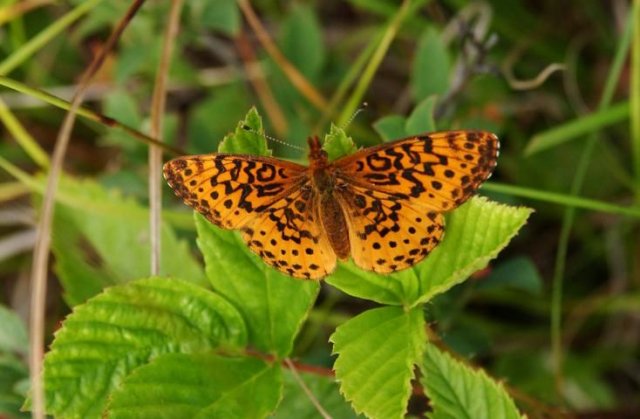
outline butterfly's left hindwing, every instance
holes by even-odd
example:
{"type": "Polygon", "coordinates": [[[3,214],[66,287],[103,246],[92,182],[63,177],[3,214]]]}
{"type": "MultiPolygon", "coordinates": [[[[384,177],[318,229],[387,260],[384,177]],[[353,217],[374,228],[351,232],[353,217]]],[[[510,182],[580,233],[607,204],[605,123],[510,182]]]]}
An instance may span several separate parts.
{"type": "Polygon", "coordinates": [[[320,279],[335,270],[336,257],[319,222],[317,195],[310,184],[306,167],[278,159],[238,155],[212,154],[177,158],[165,164],[164,175],[172,189],[187,204],[205,216],[210,221],[221,228],[241,230],[243,238],[251,250],[257,254],[268,264],[289,275],[300,278],[320,279]]]}

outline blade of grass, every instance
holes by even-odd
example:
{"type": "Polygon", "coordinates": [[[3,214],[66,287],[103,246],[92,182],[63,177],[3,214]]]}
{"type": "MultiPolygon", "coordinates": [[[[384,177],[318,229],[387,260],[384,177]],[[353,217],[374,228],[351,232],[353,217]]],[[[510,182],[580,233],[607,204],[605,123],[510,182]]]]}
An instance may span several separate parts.
{"type": "MultiPolygon", "coordinates": [[[[71,103],[71,107],[64,120],[57,137],[50,169],[37,228],[37,237],[33,255],[33,265],[31,275],[31,313],[29,333],[30,337],[30,346],[29,361],[32,398],[32,414],[34,418],[45,419],[45,399],[41,377],[44,348],[45,320],[46,285],[51,239],[51,231],[55,198],[64,159],[74,123],[77,110],[80,106],[87,87],[128,24],[145,1],[137,0],[132,3],[126,14],[117,24],[102,50],[94,59],[84,73],[78,85],[77,92],[71,103]]],[[[82,4],[91,3],[98,3],[93,1],[88,1],[82,4]]]]}
{"type": "MultiPolygon", "coordinates": [[[[349,3],[353,4],[353,6],[367,12],[381,17],[388,18],[392,17],[396,13],[397,7],[397,2],[392,2],[385,0],[349,0],[349,3]]],[[[414,37],[422,31],[425,27],[431,23],[429,18],[419,13],[414,13],[415,9],[429,2],[431,0],[416,0],[411,12],[408,15],[402,29],[406,28],[411,32],[414,37]]]]}
{"type": "Polygon", "coordinates": [[[624,101],[585,116],[581,116],[573,120],[554,127],[546,131],[539,133],[532,137],[524,152],[527,157],[537,153],[559,145],[601,129],[610,125],[621,122],[629,117],[630,107],[630,101],[624,101]]]}
{"type": "Polygon", "coordinates": [[[361,103],[366,90],[369,86],[376,72],[398,31],[402,22],[407,15],[411,4],[411,0],[404,0],[397,12],[393,17],[387,27],[381,39],[357,83],[351,95],[343,109],[337,122],[337,126],[343,126],[349,119],[361,103]]]}
{"type": "MultiPolygon", "coordinates": [[[[560,398],[562,397],[563,377],[562,317],[563,283],[569,240],[575,216],[575,207],[568,207],[564,212],[561,230],[556,255],[552,285],[551,306],[551,318],[550,331],[552,358],[556,395],[560,398]]],[[[619,43],[598,107],[598,111],[602,111],[610,106],[614,90],[620,78],[621,71],[629,49],[634,23],[633,17],[636,12],[630,14],[622,37],[619,43]]],[[[571,185],[570,194],[576,196],[580,194],[597,139],[597,134],[592,134],[586,142],[576,169],[576,174],[571,185]]],[[[637,0],[634,7],[638,7],[637,0]]]]}
{"type": "Polygon", "coordinates": [[[8,74],[42,48],[56,36],[69,28],[69,26],[86,13],[93,9],[101,0],[88,0],[81,3],[68,13],[56,20],[44,30],[32,38],[18,50],[13,53],[0,63],[0,75],[6,75],[8,74]]]}
{"type": "Polygon", "coordinates": [[[309,400],[315,408],[320,416],[324,419],[330,419],[332,418],[326,411],[315,396],[304,382],[298,372],[295,366],[292,361],[288,358],[284,358],[284,362],[285,364],[291,372],[294,378],[298,385],[303,391],[309,400]]]}
{"type": "Polygon", "coordinates": [[[27,194],[30,191],[25,186],[18,182],[6,182],[0,184],[0,202],[4,202],[27,194]]]}
{"type": "Polygon", "coordinates": [[[573,195],[556,193],[494,182],[489,182],[483,185],[482,189],[486,191],[501,193],[512,196],[517,196],[531,199],[539,201],[562,205],[568,207],[577,208],[610,214],[640,218],[640,207],[628,207],[620,206],[601,201],[583,198],[573,195]]]}
{"type": "MultiPolygon", "coordinates": [[[[184,155],[185,152],[165,144],[133,128],[119,122],[111,118],[100,114],[86,108],[79,108],[77,114],[85,118],[113,128],[117,128],[127,133],[136,139],[148,144],[152,144],[174,155],[184,155]]],[[[71,109],[71,103],[38,89],[27,86],[24,84],[12,79],[0,76],[0,85],[8,87],[14,90],[39,99],[54,106],[67,111],[71,109]]]]}
{"type": "MultiPolygon", "coordinates": [[[[33,176],[17,167],[7,160],[0,156],[0,168],[4,170],[11,176],[16,179],[19,183],[3,184],[8,186],[8,192],[16,191],[13,193],[32,193],[44,195],[45,188],[45,184],[42,179],[33,176]]],[[[63,191],[58,191],[55,197],[56,203],[64,205],[70,208],[77,209],[83,211],[89,211],[93,213],[110,215],[123,213],[121,207],[116,204],[110,205],[103,202],[98,204],[94,201],[68,194],[63,191]]],[[[193,231],[195,228],[193,221],[193,215],[191,211],[179,211],[163,210],[163,218],[170,222],[173,226],[181,229],[193,231]]],[[[141,206],[139,209],[129,210],[122,215],[128,217],[132,216],[142,218],[148,217],[149,210],[141,206]]],[[[3,189],[0,185],[0,193],[3,189]]]]}
{"type": "MultiPolygon", "coordinates": [[[[166,30],[164,37],[161,56],[155,81],[151,105],[151,113],[150,136],[161,142],[163,141],[163,118],[165,110],[168,76],[174,41],[177,36],[179,28],[179,21],[183,4],[183,0],[172,0],[166,30]]],[[[159,275],[161,252],[161,222],[162,200],[161,184],[162,176],[162,149],[154,145],[150,145],[148,154],[149,174],[149,192],[150,212],[149,216],[150,228],[150,274],[154,276],[159,275]]]]}
{"type": "Polygon", "coordinates": [[[334,116],[339,105],[343,100],[349,89],[358,77],[384,35],[384,31],[379,31],[362,51],[351,66],[346,74],[341,81],[330,100],[329,104],[324,110],[322,116],[317,124],[314,128],[313,132],[320,132],[320,129],[326,125],[330,119],[334,116]]]}
{"type": "Polygon", "coordinates": [[[6,105],[4,101],[0,100],[0,120],[22,148],[40,168],[47,169],[50,163],[47,155],[34,138],[29,133],[6,105]]]}
{"type": "MultiPolygon", "coordinates": [[[[20,48],[0,62],[0,76],[7,75],[41,49],[55,37],[65,30],[84,14],[93,9],[101,0],[90,0],[82,3],[32,38],[20,48]]],[[[12,132],[18,142],[32,159],[43,168],[48,167],[49,162],[44,152],[36,142],[19,123],[4,103],[0,100],[0,111],[2,115],[2,120],[12,132]]],[[[6,13],[10,12],[9,8],[3,9],[6,13]]]]}

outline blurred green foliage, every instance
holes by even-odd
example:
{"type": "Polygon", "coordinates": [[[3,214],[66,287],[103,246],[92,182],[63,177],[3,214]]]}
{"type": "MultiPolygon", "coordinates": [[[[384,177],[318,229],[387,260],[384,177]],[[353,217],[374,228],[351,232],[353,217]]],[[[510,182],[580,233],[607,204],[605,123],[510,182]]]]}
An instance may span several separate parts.
{"type": "MultiPolygon", "coordinates": [[[[569,194],[589,132],[598,137],[579,196],[623,206],[637,206],[638,182],[632,170],[630,121],[640,117],[622,109],[631,97],[631,77],[640,78],[640,70],[625,60],[610,107],[616,118],[602,118],[595,112],[632,12],[628,2],[439,1],[414,1],[366,92],[367,107],[346,130],[358,147],[434,129],[487,129],[500,135],[502,146],[499,164],[492,180],[531,190],[569,194]],[[523,90],[514,89],[508,75],[530,80],[553,62],[565,63],[565,70],[523,90]],[[556,135],[560,134],[536,152],[536,139],[556,135]]],[[[566,206],[492,192],[489,184],[486,194],[495,200],[536,209],[525,228],[490,266],[423,306],[431,338],[507,384],[521,411],[531,417],[556,416],[563,409],[573,414],[622,415],[640,407],[638,370],[640,331],[640,244],[637,218],[580,210],[572,228],[563,278],[562,325],[563,362],[561,371],[554,365],[550,347],[551,290],[560,228],[566,206]]],[[[185,3],[171,65],[165,131],[167,141],[191,154],[214,152],[228,134],[252,136],[238,124],[253,105],[265,121],[253,128],[304,148],[306,136],[328,133],[331,121],[343,120],[344,99],[334,107],[318,108],[293,84],[280,63],[264,51],[234,0],[191,0],[185,3]],[[256,83],[262,76],[276,103],[266,103],[256,83]],[[239,51],[243,42],[251,47],[257,60],[247,64],[239,51]],[[275,107],[284,117],[286,128],[282,133],[270,119],[275,107]]],[[[147,147],[128,134],[79,118],[67,157],[54,226],[52,274],[63,286],[51,288],[47,315],[51,332],[74,306],[111,285],[146,276],[147,147]]],[[[328,102],[350,71],[363,72],[355,63],[371,64],[370,53],[398,11],[399,2],[388,0],[273,2],[264,0],[251,2],[279,49],[328,102]]],[[[258,320],[276,300],[254,298],[257,306],[243,307],[244,296],[273,279],[254,272],[244,284],[212,283],[214,290],[233,302],[256,329],[249,337],[254,347],[328,369],[333,363],[328,337],[341,324],[375,305],[325,285],[283,292],[298,303],[279,336],[262,336],[258,320]],[[305,325],[298,324],[308,308],[312,311],[305,325]]],[[[100,72],[86,105],[141,131],[148,132],[150,101],[170,2],[147,2],[133,19],[100,72]]],[[[75,83],[131,2],[103,1],[4,76],[69,98],[75,83]]],[[[32,261],[21,247],[0,259],[3,304],[0,341],[0,413],[15,417],[27,391],[25,327],[13,312],[24,316],[29,302],[21,288],[32,261]]],[[[15,233],[32,229],[43,181],[38,166],[8,128],[0,145],[0,186],[16,182],[4,160],[21,169],[31,180],[20,183],[37,197],[2,195],[1,247],[10,246],[15,233]],[[15,209],[30,221],[19,221],[15,209]]],[[[204,284],[204,274],[195,245],[195,228],[188,210],[165,187],[164,273],[204,284]]],[[[50,3],[14,16],[0,26],[0,65],[83,0],[50,3]]],[[[63,112],[3,89],[0,98],[47,153],[51,151],[63,112]]],[[[348,417],[352,412],[325,377],[308,384],[335,417],[348,417]]],[[[295,405],[303,396],[294,379],[284,371],[284,399],[276,416],[285,418],[310,407],[295,405]]],[[[273,155],[303,161],[305,153],[272,142],[273,155]]],[[[410,413],[420,415],[428,408],[425,400],[413,395],[410,413]]],[[[350,146],[345,137],[336,140],[335,156],[345,153],[350,146]]],[[[431,372],[445,354],[428,352],[431,372]]],[[[159,379],[159,367],[141,373],[159,379]]],[[[8,10],[20,2],[6,1],[0,11],[8,10]]],[[[260,327],[276,327],[268,317],[260,327]]],[[[263,367],[246,366],[247,375],[263,367]]],[[[200,232],[212,226],[196,223],[200,232]]]]}

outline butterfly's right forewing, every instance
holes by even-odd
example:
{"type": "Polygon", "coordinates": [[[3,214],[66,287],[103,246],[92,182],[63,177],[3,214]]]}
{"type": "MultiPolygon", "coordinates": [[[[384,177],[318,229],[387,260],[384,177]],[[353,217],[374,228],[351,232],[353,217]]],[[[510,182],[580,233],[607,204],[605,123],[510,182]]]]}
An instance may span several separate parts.
{"type": "Polygon", "coordinates": [[[444,233],[444,217],[442,213],[453,209],[465,202],[488,177],[495,166],[498,152],[498,142],[495,134],[479,131],[446,131],[412,137],[361,150],[334,163],[336,176],[340,183],[338,198],[344,210],[349,228],[352,255],[356,264],[364,269],[387,273],[408,268],[424,258],[441,240],[444,233]]]}
{"type": "Polygon", "coordinates": [[[444,131],[431,133],[399,140],[364,149],[354,154],[336,161],[335,165],[345,182],[405,198],[414,205],[429,211],[444,212],[449,211],[465,202],[491,174],[496,165],[499,148],[498,139],[494,134],[482,131],[444,131]]]}

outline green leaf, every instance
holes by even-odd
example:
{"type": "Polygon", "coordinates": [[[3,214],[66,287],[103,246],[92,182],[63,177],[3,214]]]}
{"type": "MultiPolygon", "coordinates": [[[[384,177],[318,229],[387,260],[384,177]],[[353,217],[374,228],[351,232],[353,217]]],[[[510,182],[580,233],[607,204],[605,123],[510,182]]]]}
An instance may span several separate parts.
{"type": "Polygon", "coordinates": [[[409,269],[388,275],[382,275],[363,270],[355,265],[353,261],[339,263],[336,271],[325,279],[326,282],[346,293],[355,297],[372,300],[381,304],[394,305],[401,305],[405,302],[413,301],[416,291],[407,293],[408,288],[419,283],[415,269],[409,269]]]}
{"type": "Polygon", "coordinates": [[[475,197],[447,216],[445,236],[441,244],[422,262],[411,269],[384,276],[358,269],[352,262],[341,264],[335,273],[327,278],[327,282],[347,293],[356,297],[368,299],[384,304],[389,304],[410,306],[425,302],[463,281],[474,272],[482,268],[502,250],[525,223],[532,210],[524,207],[513,207],[489,201],[481,197],[475,197]]]}
{"type": "Polygon", "coordinates": [[[420,294],[414,304],[427,301],[439,294],[462,282],[472,273],[485,267],[511,240],[524,225],[533,210],[525,207],[516,207],[505,205],[490,201],[482,197],[475,197],[451,214],[447,221],[446,239],[425,261],[417,267],[420,279],[420,294]]]}
{"type": "MultiPolygon", "coordinates": [[[[343,419],[359,417],[351,408],[340,394],[338,384],[332,377],[298,371],[300,377],[314,397],[322,407],[331,417],[343,419]]],[[[284,382],[284,387],[283,398],[271,418],[276,419],[287,419],[291,418],[302,419],[314,419],[318,418],[319,413],[316,407],[312,403],[307,395],[290,370],[285,369],[283,374],[284,382]]]]}
{"type": "Polygon", "coordinates": [[[408,399],[411,393],[411,383],[414,365],[420,361],[426,340],[424,329],[424,320],[421,307],[406,311],[398,307],[384,307],[367,311],[355,317],[338,327],[330,339],[334,344],[334,351],[338,356],[334,365],[336,376],[341,386],[341,391],[347,400],[351,402],[356,411],[369,417],[392,418],[403,418],[406,411],[408,399]]]}
{"type": "Polygon", "coordinates": [[[434,345],[428,344],[425,353],[422,369],[423,373],[420,379],[427,395],[430,399],[434,412],[428,416],[435,419],[471,417],[481,419],[524,418],[518,411],[514,403],[501,384],[497,383],[480,370],[475,370],[456,360],[447,354],[440,352],[434,345]]]}
{"type": "Polygon", "coordinates": [[[150,18],[146,18],[139,15],[133,20],[138,26],[139,30],[134,34],[127,30],[127,34],[134,40],[121,44],[118,53],[118,58],[115,62],[115,69],[114,74],[116,83],[120,86],[125,87],[127,81],[137,75],[145,74],[150,77],[153,69],[157,68],[159,57],[162,46],[162,37],[156,35],[157,33],[153,27],[153,23],[150,18]]]}
{"type": "MultiPolygon", "coordinates": [[[[117,190],[106,190],[96,183],[88,180],[80,181],[67,177],[62,177],[60,187],[60,194],[66,196],[71,205],[58,204],[54,216],[52,248],[56,258],[55,269],[63,285],[66,301],[71,305],[78,304],[95,295],[108,285],[118,284],[149,275],[149,264],[150,256],[148,210],[131,199],[124,198],[117,190]]],[[[194,258],[185,242],[178,239],[169,225],[163,222],[161,233],[162,258],[160,268],[161,275],[178,276],[206,286],[205,275],[200,265],[194,258]]]]}
{"type": "Polygon", "coordinates": [[[521,290],[537,296],[541,296],[543,291],[543,281],[534,263],[527,257],[522,256],[509,259],[494,268],[490,275],[485,279],[478,282],[477,290],[487,290],[499,288],[505,288],[521,290]]]}
{"type": "Polygon", "coordinates": [[[449,86],[450,60],[446,47],[439,33],[433,28],[427,28],[422,35],[418,43],[416,54],[413,64],[411,82],[411,91],[415,100],[419,101],[430,96],[442,94],[446,92],[449,86]]]}
{"type": "Polygon", "coordinates": [[[204,257],[207,275],[215,290],[237,306],[246,320],[250,343],[260,350],[282,356],[288,355],[292,351],[293,341],[315,300],[319,289],[318,282],[295,279],[280,273],[266,264],[256,255],[251,252],[236,232],[223,230],[213,225],[199,214],[195,213],[195,221],[198,234],[198,245],[204,257]]]}
{"type": "Polygon", "coordinates": [[[109,395],[131,371],[164,353],[192,353],[216,349],[231,350],[246,345],[247,337],[244,321],[234,306],[219,296],[196,285],[182,280],[161,278],[149,278],[110,288],[82,305],[75,307],[74,312],[65,320],[44,360],[44,379],[48,412],[58,417],[99,417],[103,411],[109,395]]]}
{"type": "MultiPolygon", "coordinates": [[[[128,92],[122,89],[115,89],[107,93],[103,100],[104,114],[117,120],[122,123],[134,127],[139,127],[143,119],[136,101],[129,91],[128,92]]],[[[133,142],[129,142],[129,144],[135,144],[138,142],[134,141],[133,142]]]]}
{"type": "Polygon", "coordinates": [[[197,22],[204,26],[204,28],[218,30],[226,35],[233,36],[237,35],[240,28],[241,19],[236,0],[218,0],[214,2],[206,0],[199,1],[193,1],[189,2],[191,19],[192,22],[197,22]]]}
{"type": "Polygon", "coordinates": [[[270,156],[271,152],[268,148],[264,134],[262,120],[255,107],[251,107],[244,120],[239,122],[234,133],[228,135],[221,141],[218,151],[222,153],[245,154],[259,156],[270,156]]]}
{"type": "Polygon", "coordinates": [[[26,388],[24,392],[21,385],[24,381],[29,379],[29,372],[27,366],[18,357],[7,354],[0,354],[0,417],[5,418],[27,418],[31,416],[24,412],[21,412],[21,407],[24,401],[26,394],[26,388]]]}
{"type": "Polygon", "coordinates": [[[209,354],[166,354],[139,368],[127,377],[119,388],[113,393],[112,401],[109,405],[109,418],[117,419],[136,418],[260,418],[265,417],[276,408],[282,391],[281,370],[278,365],[270,365],[256,358],[232,358],[209,354]]]}
{"type": "Polygon", "coordinates": [[[0,351],[7,352],[16,352],[26,354],[29,348],[29,344],[25,325],[17,314],[6,307],[0,304],[0,351]]]}
{"type": "Polygon", "coordinates": [[[433,116],[434,109],[436,101],[436,96],[429,96],[418,104],[406,121],[405,131],[408,136],[421,134],[436,131],[436,125],[433,116]]]}
{"type": "Polygon", "coordinates": [[[330,162],[344,156],[355,153],[354,152],[358,149],[351,137],[347,136],[344,130],[332,124],[329,133],[325,137],[323,145],[323,149],[328,152],[330,162]]]}
{"type": "Polygon", "coordinates": [[[287,14],[287,18],[283,24],[279,43],[284,54],[299,71],[311,81],[315,81],[321,70],[324,63],[326,54],[323,39],[323,34],[313,9],[305,5],[298,3],[294,3],[287,14]]]}
{"type": "MultiPolygon", "coordinates": [[[[233,83],[228,85],[217,87],[214,94],[196,104],[189,114],[188,135],[189,152],[196,154],[210,153],[218,149],[219,144],[225,135],[236,128],[236,122],[245,117],[250,101],[245,87],[240,83],[233,83]]],[[[206,2],[213,4],[207,0],[206,2]]]]}
{"type": "MultiPolygon", "coordinates": [[[[143,119],[136,101],[132,94],[121,89],[114,89],[104,97],[103,102],[104,114],[117,120],[131,127],[138,128],[142,125],[143,119]]],[[[113,145],[121,147],[129,152],[133,150],[139,150],[144,147],[129,134],[120,130],[108,130],[102,141],[105,145],[113,145]]]]}
{"type": "Polygon", "coordinates": [[[406,119],[399,115],[390,115],[382,118],[375,122],[373,126],[376,131],[385,141],[389,141],[406,137],[407,135],[405,129],[406,119]]]}

